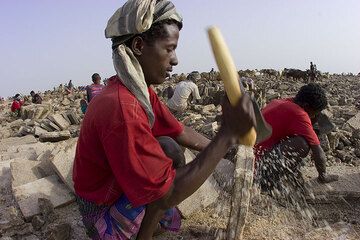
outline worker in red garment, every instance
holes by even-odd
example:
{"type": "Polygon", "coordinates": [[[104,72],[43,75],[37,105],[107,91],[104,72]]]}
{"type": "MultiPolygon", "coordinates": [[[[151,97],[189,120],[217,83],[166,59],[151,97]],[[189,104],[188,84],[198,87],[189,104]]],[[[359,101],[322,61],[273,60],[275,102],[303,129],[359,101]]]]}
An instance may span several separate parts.
{"type": "Polygon", "coordinates": [[[319,84],[311,83],[302,87],[294,98],[282,99],[277,99],[270,102],[262,111],[265,120],[272,128],[272,133],[271,137],[261,142],[255,146],[255,152],[257,160],[256,180],[264,191],[270,191],[275,188],[281,191],[281,179],[285,178],[295,181],[300,174],[299,169],[302,161],[308,154],[311,150],[313,159],[318,173],[318,181],[321,183],[327,183],[338,180],[338,175],[328,175],[326,171],[326,157],[319,140],[313,128],[312,123],[316,122],[316,117],[327,105],[327,99],[324,91],[319,84]]]}
{"type": "Polygon", "coordinates": [[[20,94],[16,94],[13,99],[13,101],[11,107],[11,112],[15,113],[16,115],[16,116],[20,117],[21,113],[21,108],[24,103],[22,99],[21,101],[21,97],[20,94]]]}
{"type": "Polygon", "coordinates": [[[92,78],[93,84],[87,86],[86,88],[87,100],[88,105],[92,99],[96,96],[100,94],[104,86],[104,85],[101,84],[101,78],[99,74],[98,73],[94,73],[92,76],[92,78]]]}
{"type": "Polygon", "coordinates": [[[182,27],[182,19],[171,2],[166,0],[130,0],[117,10],[108,22],[104,35],[112,39],[113,63],[117,74],[109,79],[107,86],[103,89],[101,94],[91,100],[81,126],[73,169],[73,181],[78,204],[88,235],[93,239],[152,239],[153,235],[164,230],[179,231],[181,220],[179,211],[175,206],[195,192],[211,174],[230,146],[237,142],[240,136],[244,136],[256,123],[250,97],[245,94],[233,108],[226,98],[222,106],[223,112],[221,128],[212,141],[177,121],[166,106],[161,102],[150,86],[163,83],[169,76],[172,70],[178,63],[176,52],[179,36],[179,32],[182,27]],[[184,155],[180,146],[188,147],[200,151],[194,160],[186,166],[184,155]]]}

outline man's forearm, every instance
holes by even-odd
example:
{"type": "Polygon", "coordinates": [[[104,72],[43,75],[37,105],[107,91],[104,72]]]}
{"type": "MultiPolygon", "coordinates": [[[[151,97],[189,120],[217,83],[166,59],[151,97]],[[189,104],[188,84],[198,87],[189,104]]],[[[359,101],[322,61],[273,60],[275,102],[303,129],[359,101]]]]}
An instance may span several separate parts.
{"type": "Polygon", "coordinates": [[[176,177],[172,185],[166,195],[162,198],[154,202],[148,204],[146,208],[146,212],[137,237],[137,240],[148,240],[152,239],[153,234],[158,224],[166,209],[175,206],[195,192],[205,181],[214,170],[217,164],[221,159],[231,144],[230,138],[225,134],[220,132],[211,143],[189,164],[176,170],[176,177]]]}
{"type": "Polygon", "coordinates": [[[151,203],[147,205],[144,218],[143,218],[136,240],[151,240],[154,233],[159,223],[165,212],[166,211],[158,207],[156,203],[151,203]]]}
{"type": "Polygon", "coordinates": [[[163,205],[166,207],[175,206],[188,197],[198,189],[205,181],[214,170],[216,166],[225,154],[231,145],[231,138],[224,132],[220,131],[211,143],[199,154],[196,157],[192,162],[183,167],[176,170],[176,177],[174,181],[172,190],[161,200],[163,205]]]}
{"type": "Polygon", "coordinates": [[[199,151],[203,151],[210,142],[210,140],[201,134],[197,132],[191,128],[186,126],[184,126],[184,130],[176,139],[179,145],[199,151]]]}
{"type": "Polygon", "coordinates": [[[319,174],[319,175],[326,174],[326,157],[324,152],[320,146],[315,146],[317,147],[312,147],[312,158],[314,161],[315,166],[319,174]]]}
{"type": "Polygon", "coordinates": [[[314,160],[315,166],[319,174],[319,175],[323,175],[326,174],[326,160],[322,158],[314,158],[314,160]]]}

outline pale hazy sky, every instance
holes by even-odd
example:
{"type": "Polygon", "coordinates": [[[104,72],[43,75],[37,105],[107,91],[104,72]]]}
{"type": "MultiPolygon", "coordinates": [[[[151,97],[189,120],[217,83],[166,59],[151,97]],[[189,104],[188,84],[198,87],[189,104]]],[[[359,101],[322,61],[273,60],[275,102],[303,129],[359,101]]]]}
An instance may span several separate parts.
{"type": "MultiPolygon", "coordinates": [[[[360,0],[221,0],[173,0],[175,5],[184,18],[184,27],[180,34],[178,50],[179,65],[174,68],[174,72],[209,71],[215,64],[205,30],[210,24],[219,26],[228,44],[238,68],[242,69],[267,68],[281,69],[285,67],[304,69],[308,67],[310,61],[316,62],[319,71],[360,73],[360,0]]],[[[114,74],[112,63],[110,41],[104,37],[104,29],[109,18],[117,8],[123,5],[124,0],[55,0],[0,0],[0,77],[1,81],[0,96],[9,96],[18,93],[29,94],[30,90],[41,91],[51,88],[72,79],[75,85],[85,85],[91,82],[90,75],[97,71],[104,78],[114,74]]]]}

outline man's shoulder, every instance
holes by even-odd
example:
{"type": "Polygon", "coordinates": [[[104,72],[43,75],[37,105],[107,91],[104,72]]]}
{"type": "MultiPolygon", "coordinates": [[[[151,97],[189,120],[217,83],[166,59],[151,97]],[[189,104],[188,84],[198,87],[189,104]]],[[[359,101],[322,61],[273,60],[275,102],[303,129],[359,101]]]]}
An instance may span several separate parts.
{"type": "Polygon", "coordinates": [[[267,105],[268,107],[285,109],[296,109],[300,108],[296,103],[295,104],[291,98],[284,98],[282,99],[277,99],[273,100],[267,105]]]}
{"type": "Polygon", "coordinates": [[[194,82],[187,80],[183,81],[182,81],[177,84],[177,86],[184,87],[197,88],[197,86],[194,82]]]}
{"type": "Polygon", "coordinates": [[[277,100],[273,100],[268,104],[266,106],[263,110],[263,114],[267,115],[276,116],[281,116],[279,115],[286,117],[286,119],[291,118],[297,115],[302,115],[306,112],[304,110],[290,99],[275,99],[277,100]]]}

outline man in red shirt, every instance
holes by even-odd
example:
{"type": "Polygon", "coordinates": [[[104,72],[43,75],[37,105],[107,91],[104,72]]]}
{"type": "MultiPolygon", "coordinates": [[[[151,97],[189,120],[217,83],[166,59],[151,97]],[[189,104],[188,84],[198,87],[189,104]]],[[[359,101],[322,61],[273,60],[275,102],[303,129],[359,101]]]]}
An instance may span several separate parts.
{"type": "Polygon", "coordinates": [[[14,99],[11,106],[11,110],[14,114],[15,113],[19,118],[21,114],[21,108],[23,104],[23,101],[21,99],[20,94],[16,94],[14,97],[14,99]]]}
{"type": "Polygon", "coordinates": [[[272,133],[271,137],[261,142],[255,146],[255,153],[257,157],[257,174],[256,178],[263,190],[270,190],[278,185],[282,177],[286,175],[287,178],[295,177],[299,172],[300,163],[304,157],[306,157],[311,149],[314,162],[319,175],[317,180],[322,183],[326,183],[337,180],[339,176],[326,174],[326,157],[320,145],[320,142],[312,126],[312,122],[316,121],[316,117],[327,105],[327,99],[324,90],[317,84],[311,83],[302,87],[294,98],[273,100],[261,111],[267,123],[271,125],[272,129],[272,133]]]}
{"type": "Polygon", "coordinates": [[[113,61],[117,76],[112,77],[102,93],[92,100],[83,121],[78,142],[73,170],[73,180],[79,206],[88,235],[94,239],[152,239],[154,232],[158,228],[175,231],[180,228],[180,216],[175,206],[195,192],[211,174],[230,146],[247,133],[255,124],[254,114],[250,98],[245,94],[233,108],[226,99],[223,104],[223,112],[222,125],[217,135],[210,141],[195,131],[180,124],[160,101],[150,86],[163,83],[170,75],[171,69],[179,63],[175,51],[183,21],[172,3],[166,0],[159,1],[151,0],[130,0],[110,18],[105,33],[107,37],[112,39],[113,61]],[[184,157],[179,145],[201,151],[190,164],[183,165],[184,157]]]}

